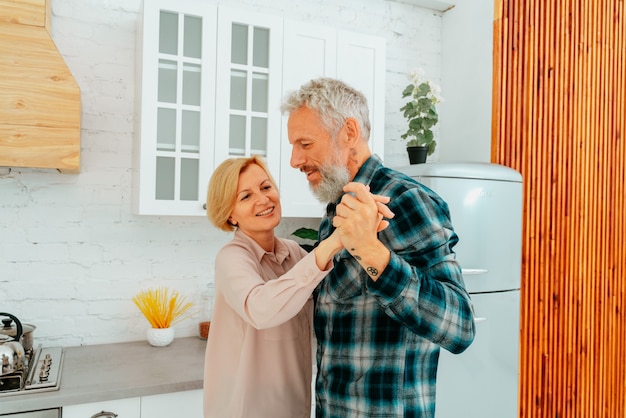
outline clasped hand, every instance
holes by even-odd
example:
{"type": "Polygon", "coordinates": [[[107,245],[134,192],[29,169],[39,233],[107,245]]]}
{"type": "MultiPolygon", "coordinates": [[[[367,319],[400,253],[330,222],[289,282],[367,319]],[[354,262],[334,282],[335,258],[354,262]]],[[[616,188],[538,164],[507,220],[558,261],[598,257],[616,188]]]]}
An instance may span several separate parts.
{"type": "Polygon", "coordinates": [[[395,216],[386,204],[390,201],[389,197],[370,193],[370,186],[355,182],[350,182],[343,189],[345,193],[336,208],[336,214],[333,220],[333,224],[337,229],[344,248],[348,249],[355,248],[360,245],[366,245],[374,240],[378,240],[377,236],[377,232],[381,231],[388,227],[389,223],[385,218],[390,219],[395,216]]]}

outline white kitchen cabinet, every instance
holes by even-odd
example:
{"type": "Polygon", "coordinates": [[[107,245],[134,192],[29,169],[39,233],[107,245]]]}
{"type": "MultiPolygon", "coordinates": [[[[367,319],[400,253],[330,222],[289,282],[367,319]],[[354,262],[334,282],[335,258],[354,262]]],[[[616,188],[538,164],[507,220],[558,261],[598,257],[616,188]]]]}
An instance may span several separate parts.
{"type": "Polygon", "coordinates": [[[203,391],[199,389],[195,390],[178,392],[147,396],[141,397],[141,418],[171,418],[175,417],[184,418],[202,418],[203,414],[203,391]]]}
{"type": "Polygon", "coordinates": [[[309,190],[305,176],[289,166],[291,148],[287,139],[286,118],[281,117],[280,104],[283,96],[309,79],[320,76],[339,77],[364,92],[370,103],[372,128],[371,147],[381,158],[384,154],[384,95],[385,39],[286,20],[279,16],[254,13],[237,8],[211,6],[197,0],[155,0],[144,3],[138,33],[138,110],[134,172],[134,208],[136,213],[148,215],[206,216],[204,205],[207,185],[214,168],[227,158],[259,154],[265,157],[270,170],[280,185],[284,217],[320,217],[323,208],[309,190]]]}
{"type": "Polygon", "coordinates": [[[137,40],[137,110],[134,158],[134,208],[137,213],[149,215],[196,215],[204,213],[202,205],[205,199],[207,181],[213,169],[213,141],[215,110],[216,33],[217,7],[193,0],[151,0],[144,2],[138,21],[137,40]]]}
{"type": "Polygon", "coordinates": [[[141,397],[130,398],[81,404],[67,406],[62,408],[62,418],[90,418],[95,415],[101,418],[113,418],[117,416],[125,418],[141,418],[141,397]]]}
{"type": "Polygon", "coordinates": [[[278,178],[279,173],[281,120],[279,105],[281,98],[282,60],[282,19],[274,16],[253,13],[221,6],[218,12],[218,47],[217,52],[216,113],[215,154],[216,166],[222,161],[231,157],[249,156],[257,154],[265,157],[271,173],[278,178]]]}
{"type": "Polygon", "coordinates": [[[386,39],[343,30],[338,32],[337,61],[337,72],[336,77],[345,81],[363,93],[367,99],[370,112],[371,129],[369,142],[371,151],[384,159],[385,95],[386,49],[386,39]]]}
{"type": "Polygon", "coordinates": [[[124,418],[170,418],[174,417],[197,418],[202,418],[203,391],[200,389],[187,391],[177,392],[114,400],[74,405],[63,407],[63,418],[90,418],[94,416],[101,418],[111,418],[115,417],[124,418]]]}
{"type": "Polygon", "coordinates": [[[144,3],[138,31],[138,49],[137,99],[139,104],[135,144],[134,185],[134,209],[137,214],[148,215],[205,216],[204,204],[207,184],[216,165],[230,157],[258,154],[266,156],[271,173],[278,174],[280,157],[279,137],[281,120],[279,110],[282,61],[282,19],[224,7],[219,8],[194,0],[175,1],[156,0],[144,3]]]}
{"type": "MultiPolygon", "coordinates": [[[[321,77],[339,78],[359,90],[366,96],[370,110],[371,129],[369,142],[371,151],[384,158],[384,141],[386,42],[383,38],[293,21],[285,21],[284,34],[283,90],[284,94],[297,89],[301,85],[311,79],[321,77]]],[[[290,166],[291,147],[286,130],[287,115],[283,119],[283,128],[281,142],[281,166],[280,187],[281,195],[287,197],[282,199],[283,217],[320,217],[324,212],[324,206],[316,200],[309,188],[306,176],[290,166]]]]}

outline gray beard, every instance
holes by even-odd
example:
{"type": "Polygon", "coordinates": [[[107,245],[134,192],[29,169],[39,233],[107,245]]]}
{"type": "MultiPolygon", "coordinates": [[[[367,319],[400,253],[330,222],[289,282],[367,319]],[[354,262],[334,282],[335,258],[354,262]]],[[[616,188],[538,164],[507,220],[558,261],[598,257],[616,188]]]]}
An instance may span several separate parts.
{"type": "Polygon", "coordinates": [[[317,187],[310,186],[313,193],[321,203],[326,203],[335,202],[343,193],[343,187],[350,182],[350,175],[347,167],[330,165],[319,168],[321,180],[317,187]]]}

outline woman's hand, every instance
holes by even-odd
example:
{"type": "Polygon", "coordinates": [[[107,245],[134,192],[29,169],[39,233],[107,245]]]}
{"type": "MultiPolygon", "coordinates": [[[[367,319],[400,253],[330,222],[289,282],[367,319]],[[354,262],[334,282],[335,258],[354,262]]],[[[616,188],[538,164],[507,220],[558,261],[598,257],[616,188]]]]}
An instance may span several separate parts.
{"type": "Polygon", "coordinates": [[[319,243],[313,251],[315,252],[316,264],[320,270],[325,270],[331,267],[332,257],[338,252],[344,248],[337,230],[335,230],[331,235],[319,243]]]}
{"type": "MultiPolygon", "coordinates": [[[[385,229],[389,226],[389,222],[383,218],[392,219],[395,215],[388,207],[386,204],[390,202],[390,197],[387,196],[371,194],[377,206],[380,220],[378,226],[377,233],[385,229]]],[[[369,190],[369,186],[366,186],[368,190],[369,190]]]]}

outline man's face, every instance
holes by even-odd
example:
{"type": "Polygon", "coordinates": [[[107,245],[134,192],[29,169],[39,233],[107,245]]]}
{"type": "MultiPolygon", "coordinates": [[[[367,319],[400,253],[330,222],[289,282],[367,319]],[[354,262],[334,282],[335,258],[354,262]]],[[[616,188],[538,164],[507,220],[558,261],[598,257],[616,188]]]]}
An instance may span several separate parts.
{"type": "MultiPolygon", "coordinates": [[[[288,135],[292,148],[290,165],[306,174],[310,187],[318,199],[323,202],[331,202],[335,200],[341,195],[343,186],[350,181],[350,175],[347,168],[347,151],[341,149],[340,141],[334,141],[319,119],[316,112],[304,106],[290,113],[288,124],[288,135]]],[[[338,135],[342,135],[341,130],[338,135]]]]}

